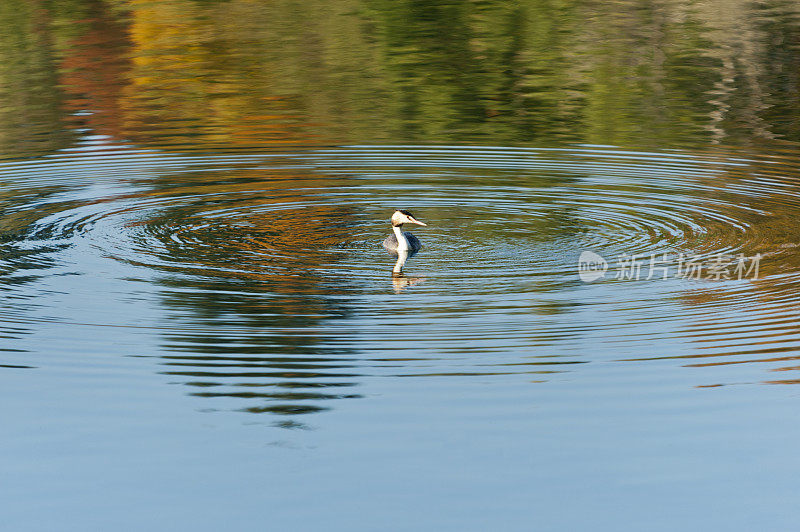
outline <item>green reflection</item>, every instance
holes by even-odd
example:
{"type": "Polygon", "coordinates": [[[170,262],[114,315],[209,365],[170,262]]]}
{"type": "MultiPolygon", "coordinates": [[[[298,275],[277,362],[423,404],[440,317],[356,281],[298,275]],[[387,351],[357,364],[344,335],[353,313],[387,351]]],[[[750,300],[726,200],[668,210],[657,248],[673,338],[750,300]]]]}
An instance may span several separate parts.
{"type": "Polygon", "coordinates": [[[360,0],[258,3],[247,0],[231,0],[223,3],[186,0],[72,0],[48,2],[35,9],[25,2],[5,2],[0,10],[0,144],[6,155],[56,149],[69,143],[69,128],[84,128],[120,141],[180,149],[356,143],[456,143],[514,145],[574,142],[661,147],[694,146],[706,143],[747,143],[761,139],[800,141],[798,86],[800,31],[796,2],[730,2],[725,12],[693,1],[603,2],[557,0],[479,1],[360,0]]]}
{"type": "Polygon", "coordinates": [[[69,135],[64,132],[62,112],[60,108],[62,96],[58,86],[58,79],[52,45],[52,25],[47,11],[40,9],[37,4],[23,0],[0,1],[0,156],[23,153],[31,155],[48,152],[68,144],[69,135]]]}

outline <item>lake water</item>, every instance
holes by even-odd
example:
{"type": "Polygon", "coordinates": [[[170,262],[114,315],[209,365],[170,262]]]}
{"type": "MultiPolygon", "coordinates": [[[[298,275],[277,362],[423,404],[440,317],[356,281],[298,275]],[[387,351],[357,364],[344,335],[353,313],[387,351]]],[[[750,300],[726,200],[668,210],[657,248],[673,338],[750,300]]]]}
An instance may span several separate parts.
{"type": "Polygon", "coordinates": [[[789,2],[341,2],[53,1],[39,6],[18,0],[0,6],[0,422],[0,498],[8,530],[796,530],[800,431],[800,99],[800,4],[789,2]],[[409,209],[428,226],[413,228],[424,248],[406,262],[403,275],[391,276],[394,259],[381,246],[395,208],[409,209]]]}

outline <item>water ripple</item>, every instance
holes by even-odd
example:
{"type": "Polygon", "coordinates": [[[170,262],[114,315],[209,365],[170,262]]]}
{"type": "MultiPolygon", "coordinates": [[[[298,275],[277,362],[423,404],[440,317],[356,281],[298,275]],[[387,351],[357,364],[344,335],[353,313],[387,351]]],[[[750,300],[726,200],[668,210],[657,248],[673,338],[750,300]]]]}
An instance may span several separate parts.
{"type": "MultiPolygon", "coordinates": [[[[40,322],[140,328],[160,338],[159,371],[224,409],[292,415],[325,410],[329,399],[361,398],[364,394],[314,390],[351,388],[375,378],[420,377],[518,377],[542,383],[591,363],[639,364],[649,360],[686,360],[689,367],[765,363],[771,371],[796,372],[795,357],[776,355],[797,350],[798,271],[800,162],[785,153],[751,156],[740,151],[647,153],[590,146],[556,149],[468,147],[360,146],[237,154],[170,154],[119,147],[98,152],[88,151],[0,164],[0,182],[5,185],[0,286],[14,304],[0,307],[0,318],[10,337],[21,337],[40,322]],[[612,261],[623,255],[668,256],[670,268],[680,254],[711,260],[716,256],[763,255],[759,280],[612,279],[585,285],[577,277],[577,258],[588,249],[612,261]],[[394,208],[410,208],[430,226],[415,230],[425,244],[422,252],[407,263],[405,277],[391,278],[392,259],[380,247],[394,208]],[[127,321],[120,294],[132,301],[156,301],[158,319],[127,321]],[[292,388],[292,392],[250,390],[292,388]]],[[[3,368],[28,366],[16,360],[3,368]]],[[[795,382],[794,377],[763,382],[795,382]]]]}

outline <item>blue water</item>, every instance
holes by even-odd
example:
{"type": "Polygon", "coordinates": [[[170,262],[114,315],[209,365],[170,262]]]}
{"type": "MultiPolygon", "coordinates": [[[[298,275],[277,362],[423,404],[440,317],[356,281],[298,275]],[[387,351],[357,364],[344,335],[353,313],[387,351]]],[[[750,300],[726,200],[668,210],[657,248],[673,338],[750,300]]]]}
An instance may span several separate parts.
{"type": "Polygon", "coordinates": [[[363,0],[293,2],[121,0],[5,1],[0,10],[0,528],[16,532],[117,530],[554,531],[796,530],[800,384],[800,228],[800,101],[800,12],[793,1],[623,3],[363,0]],[[428,226],[411,228],[424,247],[392,275],[396,258],[382,248],[394,209],[408,209],[428,226]]]}
{"type": "Polygon", "coordinates": [[[112,150],[6,163],[0,174],[11,195],[4,245],[2,405],[5,520],[16,530],[246,528],[306,530],[510,529],[673,530],[677,528],[791,529],[794,486],[797,395],[794,383],[796,288],[792,234],[776,230],[795,208],[795,177],[764,179],[763,162],[727,152],[701,156],[574,147],[557,150],[378,147],[178,156],[117,146],[112,150]],[[617,253],[692,253],[712,257],[720,251],[765,252],[759,280],[660,279],[613,279],[617,253]],[[430,225],[414,230],[425,244],[399,278],[390,276],[393,259],[379,246],[398,197],[430,225]],[[578,253],[594,249],[612,263],[607,277],[589,284],[578,278],[578,253]]]}

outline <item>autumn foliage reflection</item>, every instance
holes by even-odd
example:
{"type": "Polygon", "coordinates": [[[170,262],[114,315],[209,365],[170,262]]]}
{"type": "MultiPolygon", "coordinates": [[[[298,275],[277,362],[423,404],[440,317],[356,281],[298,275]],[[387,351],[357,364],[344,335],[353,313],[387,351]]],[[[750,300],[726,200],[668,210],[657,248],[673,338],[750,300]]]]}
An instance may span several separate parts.
{"type": "Polygon", "coordinates": [[[0,90],[4,103],[0,140],[7,151],[33,149],[13,143],[22,116],[47,135],[51,147],[71,142],[55,124],[62,120],[121,141],[173,149],[195,149],[359,142],[463,142],[499,145],[564,142],[660,146],[690,146],[706,142],[744,144],[759,140],[799,140],[798,113],[800,26],[797,4],[777,0],[757,3],[732,1],[721,17],[719,9],[677,1],[551,2],[546,0],[435,2],[364,0],[292,2],[161,0],[58,0],[32,10],[16,0],[0,8],[0,21],[10,38],[0,41],[0,90]],[[22,86],[35,91],[23,98],[22,86]]]}

